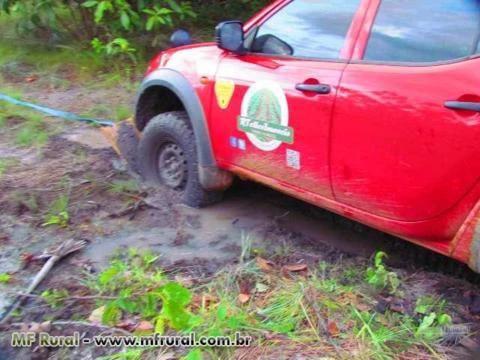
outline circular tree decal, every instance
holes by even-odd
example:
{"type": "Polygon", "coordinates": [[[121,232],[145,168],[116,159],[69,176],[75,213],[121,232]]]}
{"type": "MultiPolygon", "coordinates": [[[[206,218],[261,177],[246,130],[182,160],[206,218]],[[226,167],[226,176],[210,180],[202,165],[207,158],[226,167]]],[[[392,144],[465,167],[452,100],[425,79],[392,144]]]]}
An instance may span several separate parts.
{"type": "Polygon", "coordinates": [[[289,117],[287,99],[281,87],[276,83],[269,81],[264,81],[254,84],[247,92],[243,100],[241,110],[241,114],[238,121],[239,130],[246,132],[249,139],[257,148],[266,151],[272,151],[276,149],[283,143],[293,143],[293,129],[288,127],[289,117]]]}

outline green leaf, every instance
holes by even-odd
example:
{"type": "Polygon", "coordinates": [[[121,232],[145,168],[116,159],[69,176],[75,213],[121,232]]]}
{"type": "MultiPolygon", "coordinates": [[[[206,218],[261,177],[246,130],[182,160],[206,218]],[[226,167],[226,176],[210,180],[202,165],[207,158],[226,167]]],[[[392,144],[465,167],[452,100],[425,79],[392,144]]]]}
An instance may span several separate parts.
{"type": "Polygon", "coordinates": [[[111,302],[105,306],[105,309],[102,315],[102,323],[108,325],[114,325],[118,322],[121,317],[121,312],[115,302],[111,302]]]}
{"type": "Polygon", "coordinates": [[[11,277],[12,276],[7,273],[1,273],[0,276],[0,283],[6,283],[10,282],[11,278],[11,277]]]}
{"type": "Polygon", "coordinates": [[[113,9],[113,7],[110,1],[103,0],[105,1],[101,1],[98,5],[95,12],[95,23],[99,24],[102,21],[104,17],[104,13],[108,11],[112,11],[113,9]]]}
{"type": "Polygon", "coordinates": [[[147,21],[146,25],[146,29],[147,31],[151,31],[154,27],[156,22],[156,17],[150,17],[147,21]]]}
{"type": "Polygon", "coordinates": [[[160,288],[160,290],[163,298],[170,302],[174,302],[181,306],[186,306],[191,302],[192,296],[191,292],[187,289],[179,284],[175,282],[171,282],[160,288]]]}
{"type": "Polygon", "coordinates": [[[175,0],[167,0],[167,2],[172,10],[178,13],[182,13],[182,9],[181,8],[175,0]]]}
{"type": "Polygon", "coordinates": [[[432,327],[436,318],[436,314],[437,313],[433,312],[426,316],[425,316],[420,324],[417,329],[417,334],[420,334],[424,332],[428,329],[432,327]]]}
{"type": "Polygon", "coordinates": [[[380,251],[376,253],[374,262],[376,267],[378,268],[378,267],[382,266],[383,262],[383,258],[388,258],[387,254],[384,252],[380,251]]]}
{"type": "Polygon", "coordinates": [[[122,298],[115,301],[116,305],[121,309],[127,312],[128,313],[134,313],[138,310],[138,306],[136,302],[130,300],[125,298],[122,298]]]}
{"type": "Polygon", "coordinates": [[[81,5],[82,7],[89,8],[96,6],[97,6],[98,2],[97,0],[90,0],[83,2],[81,5]]]}
{"type": "Polygon", "coordinates": [[[157,307],[159,304],[159,302],[157,297],[158,296],[153,293],[148,293],[143,296],[143,298],[142,315],[148,318],[154,316],[157,312],[157,307]]]}
{"type": "Polygon", "coordinates": [[[227,308],[225,304],[223,303],[222,303],[218,306],[217,313],[217,319],[221,321],[225,320],[227,316],[227,308]]]}
{"type": "Polygon", "coordinates": [[[113,266],[103,271],[99,276],[99,283],[104,286],[110,283],[115,276],[120,272],[119,268],[113,266]]]}
{"type": "Polygon", "coordinates": [[[437,317],[437,321],[440,326],[444,326],[452,324],[452,318],[450,315],[443,313],[445,314],[441,314],[437,317]]]}
{"type": "Polygon", "coordinates": [[[130,24],[131,24],[129,15],[124,11],[122,11],[120,19],[122,26],[127,30],[131,29],[130,28],[130,24]]]}
{"type": "Polygon", "coordinates": [[[155,323],[155,333],[161,335],[163,335],[165,331],[165,320],[162,316],[158,316],[155,323]]]}

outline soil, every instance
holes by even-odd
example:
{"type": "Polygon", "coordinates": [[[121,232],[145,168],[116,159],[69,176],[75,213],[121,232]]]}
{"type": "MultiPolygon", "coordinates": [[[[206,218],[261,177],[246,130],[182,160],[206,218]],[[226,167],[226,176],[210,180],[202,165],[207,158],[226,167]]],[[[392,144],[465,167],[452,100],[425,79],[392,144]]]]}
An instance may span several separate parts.
{"type": "MultiPolygon", "coordinates": [[[[28,149],[15,147],[6,133],[0,133],[0,158],[15,158],[18,162],[0,177],[0,273],[12,273],[13,281],[6,285],[0,285],[0,313],[11,302],[17,293],[24,290],[43,263],[23,261],[29,254],[38,255],[69,238],[89,240],[86,249],[63,260],[50,274],[36,293],[43,289],[80,287],[78,280],[82,271],[98,271],[105,267],[112,255],[129,247],[152,250],[162,255],[158,266],[199,277],[208,277],[223,266],[239,260],[242,238],[250,236],[256,249],[291,260],[300,260],[312,264],[324,259],[351,258],[365,263],[376,250],[385,250],[390,256],[388,263],[396,268],[415,285],[410,290],[410,296],[436,293],[442,295],[455,306],[455,321],[463,323],[478,323],[479,301],[478,277],[461,265],[395,238],[370,229],[258,185],[239,181],[229,190],[221,203],[202,210],[193,209],[180,204],[178,194],[161,188],[154,190],[141,183],[138,177],[112,149],[99,130],[83,124],[65,123],[57,119],[47,118],[48,125],[61,128],[43,149],[28,149]],[[69,227],[43,226],[52,203],[64,193],[69,197],[69,227]],[[124,215],[118,215],[140,197],[145,197],[159,209],[143,207],[124,215]],[[138,191],[115,192],[112,185],[133,180],[140,183],[138,191]]],[[[86,101],[103,102],[115,98],[114,93],[90,92],[77,87],[61,92],[51,90],[41,94],[40,89],[33,87],[27,94],[29,99],[37,98],[37,102],[66,110],[80,112],[86,101]]],[[[4,336],[0,350],[0,358],[45,359],[44,353],[11,352],[4,336]]],[[[22,315],[22,321],[42,321],[46,308],[26,302],[22,315]]],[[[64,319],[73,314],[85,316],[83,308],[77,305],[48,312],[51,319],[64,319]]],[[[69,353],[68,358],[92,358],[93,354],[69,353]]],[[[125,99],[128,94],[122,93],[118,98],[125,99]]]]}

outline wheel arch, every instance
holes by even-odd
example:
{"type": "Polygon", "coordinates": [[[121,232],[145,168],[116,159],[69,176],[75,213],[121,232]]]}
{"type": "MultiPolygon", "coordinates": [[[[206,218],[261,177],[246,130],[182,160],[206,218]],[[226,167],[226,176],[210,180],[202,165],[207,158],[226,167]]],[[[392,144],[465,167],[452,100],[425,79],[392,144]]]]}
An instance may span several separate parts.
{"type": "Polygon", "coordinates": [[[153,72],[146,77],[142,83],[138,94],[135,109],[135,123],[138,130],[142,131],[153,117],[162,113],[173,111],[183,110],[187,112],[190,123],[188,124],[192,129],[195,135],[199,166],[199,170],[200,180],[204,188],[208,190],[222,190],[229,187],[233,178],[232,174],[218,168],[211,143],[208,128],[204,111],[193,87],[183,75],[174,70],[164,68],[153,72]]]}

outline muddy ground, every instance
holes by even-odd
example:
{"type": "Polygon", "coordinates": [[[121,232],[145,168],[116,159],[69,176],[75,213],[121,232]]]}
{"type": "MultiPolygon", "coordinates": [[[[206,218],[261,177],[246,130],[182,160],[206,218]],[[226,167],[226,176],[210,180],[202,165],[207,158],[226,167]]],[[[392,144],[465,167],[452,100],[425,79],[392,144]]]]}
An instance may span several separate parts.
{"type": "MultiPolygon", "coordinates": [[[[15,158],[15,163],[0,178],[0,273],[12,273],[12,282],[0,286],[0,309],[5,308],[18,292],[22,292],[41,267],[41,263],[24,261],[31,255],[37,255],[69,238],[89,240],[86,249],[62,261],[51,273],[36,292],[49,288],[79,289],[82,271],[101,271],[112,255],[129,247],[148,248],[161,255],[159,266],[198,277],[210,276],[225,265],[239,261],[242,238],[251,237],[257,251],[267,254],[277,254],[311,263],[327,258],[348,258],[366,262],[376,250],[385,250],[390,256],[388,262],[418,287],[414,291],[441,295],[455,306],[455,322],[477,324],[480,312],[478,277],[459,264],[394,238],[349,221],[258,185],[238,181],[221,203],[202,210],[189,208],[179,203],[177,194],[165,190],[147,188],[118,156],[96,128],[46,117],[47,124],[56,131],[43,148],[22,148],[13,146],[8,130],[0,132],[0,158],[15,158]],[[43,226],[49,207],[61,194],[68,194],[69,223],[67,227],[43,226]],[[145,197],[158,208],[152,208],[138,203],[139,197],[145,197]]],[[[81,113],[92,102],[108,102],[112,107],[134,98],[123,91],[106,93],[102,90],[86,92],[77,87],[60,91],[53,89],[42,92],[34,85],[26,94],[28,98],[47,105],[81,113]]],[[[26,303],[19,318],[23,321],[42,321],[48,309],[48,319],[56,320],[85,315],[82,308],[75,307],[53,310],[32,300],[26,303]]],[[[0,358],[44,358],[53,354],[12,352],[3,338],[0,358]]],[[[8,119],[7,128],[14,128],[18,119],[8,119]]],[[[86,354],[69,354],[69,358],[86,358],[86,354]]]]}

